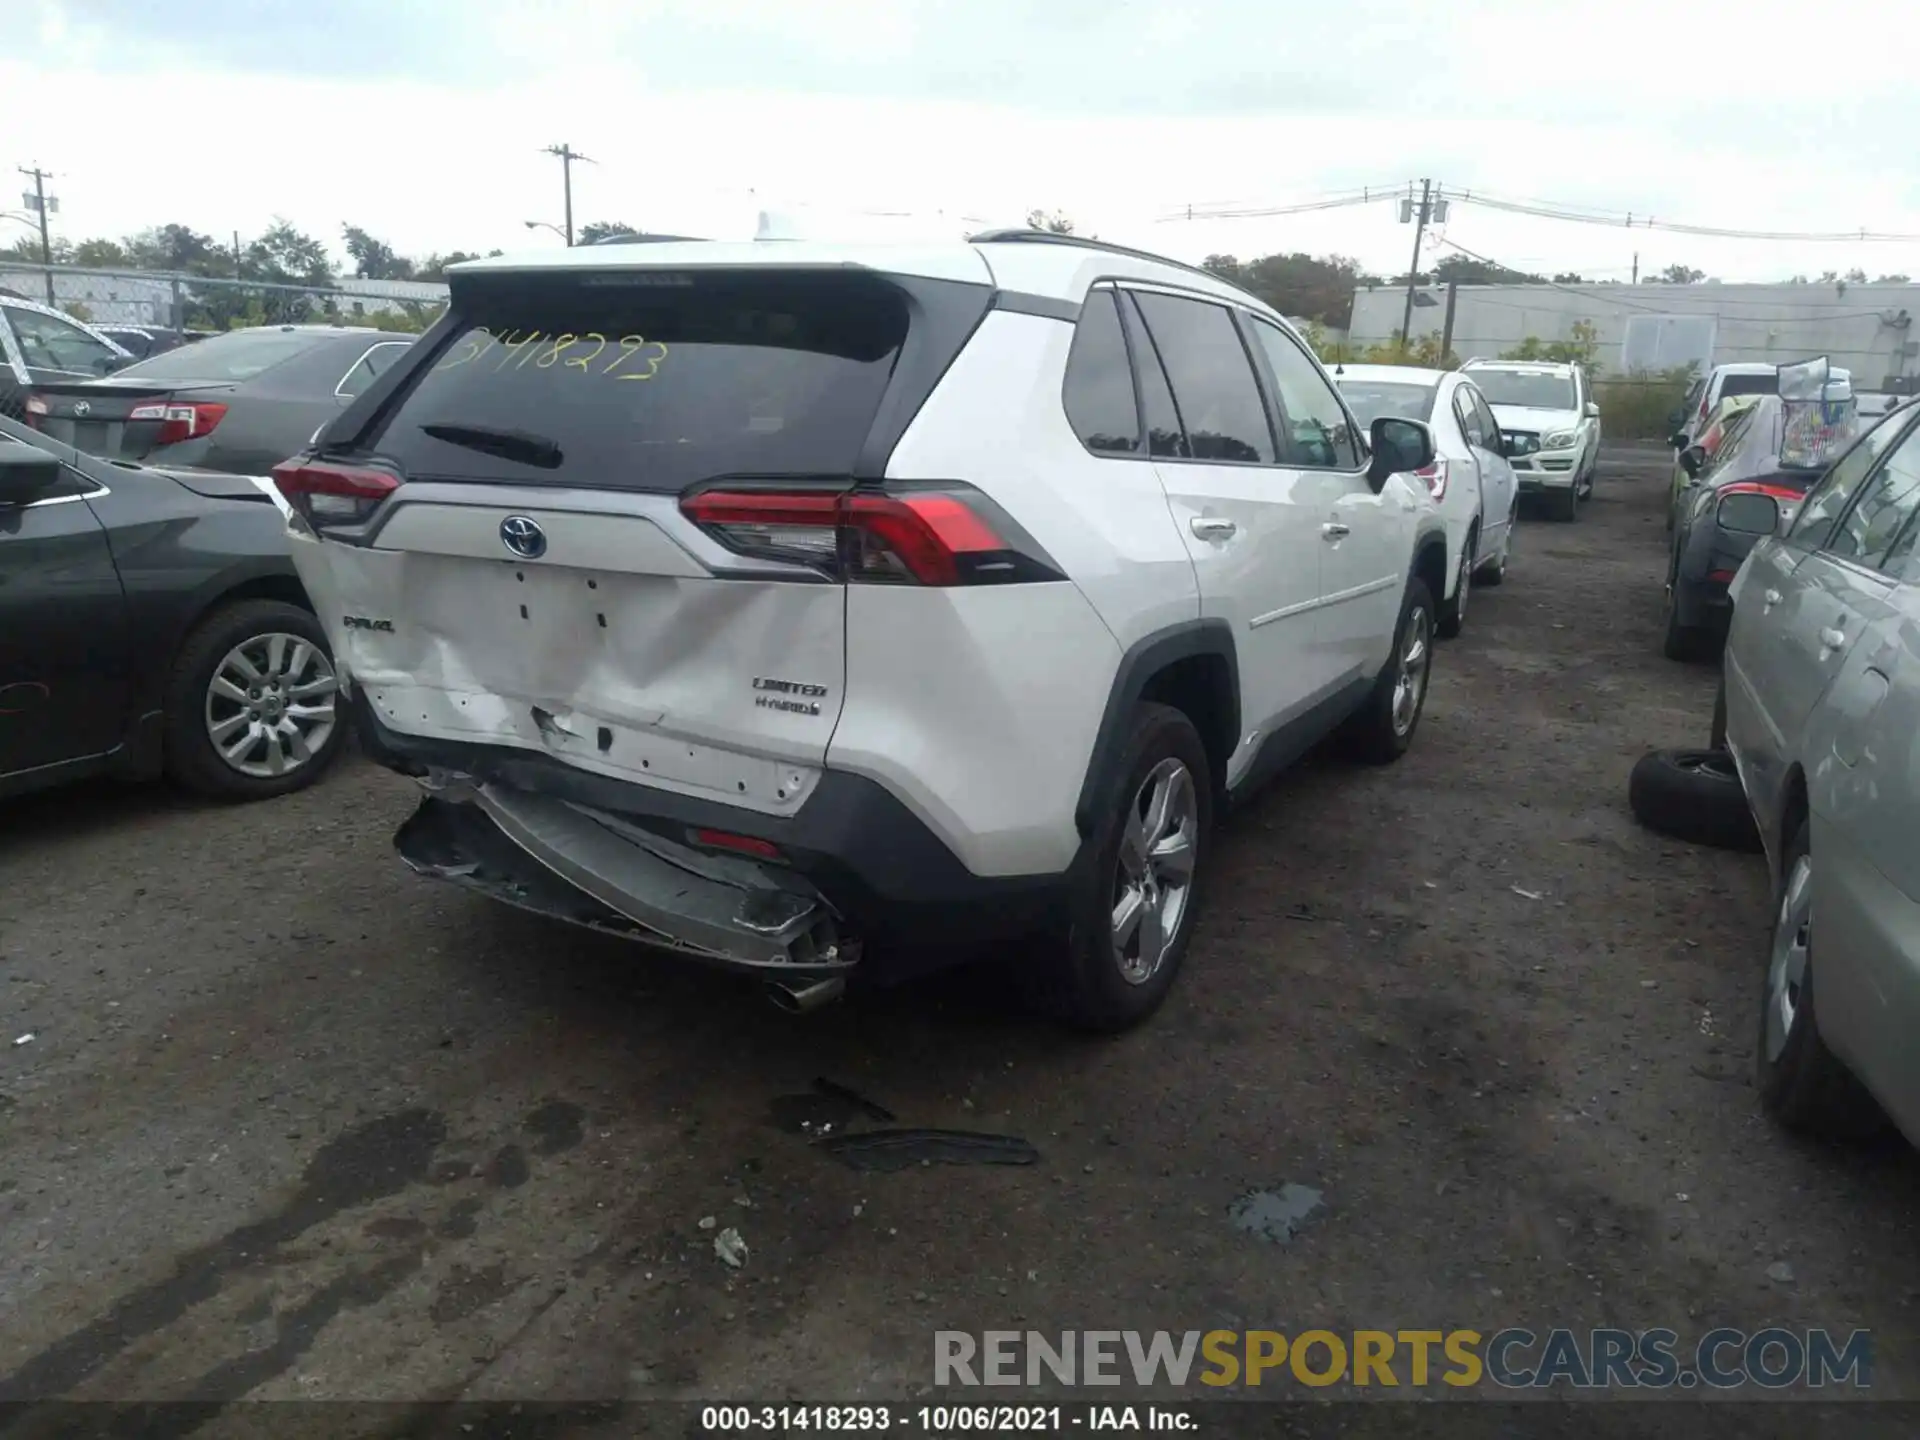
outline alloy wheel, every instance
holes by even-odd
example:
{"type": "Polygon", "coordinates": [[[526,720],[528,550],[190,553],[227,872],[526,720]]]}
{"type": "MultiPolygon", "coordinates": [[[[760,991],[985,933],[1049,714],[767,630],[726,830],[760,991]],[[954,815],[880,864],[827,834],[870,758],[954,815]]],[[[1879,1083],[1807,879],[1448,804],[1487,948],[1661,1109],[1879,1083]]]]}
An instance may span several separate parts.
{"type": "Polygon", "coordinates": [[[1111,925],[1112,952],[1123,979],[1134,985],[1146,984],[1160,970],[1178,934],[1191,897],[1199,827],[1199,801],[1192,773],[1181,760],[1169,757],[1156,764],[1142,782],[1127,811],[1119,847],[1111,925]]]}
{"type": "Polygon", "coordinates": [[[1811,940],[1812,862],[1810,854],[1797,858],[1784,888],[1769,961],[1764,1019],[1764,1042],[1766,1058],[1771,1064],[1780,1061],[1803,1002],[1811,940]]]}
{"type": "Polygon", "coordinates": [[[1391,713],[1394,734],[1403,739],[1411,732],[1428,684],[1431,650],[1431,620],[1426,608],[1420,607],[1411,612],[1406,625],[1396,671],[1391,713]]]}
{"type": "Polygon", "coordinates": [[[249,638],[232,648],[216,667],[205,698],[205,730],[215,750],[230,768],[255,780],[279,778],[300,770],[324,749],[336,725],[337,678],[328,657],[319,647],[297,635],[275,632],[249,638]]]}

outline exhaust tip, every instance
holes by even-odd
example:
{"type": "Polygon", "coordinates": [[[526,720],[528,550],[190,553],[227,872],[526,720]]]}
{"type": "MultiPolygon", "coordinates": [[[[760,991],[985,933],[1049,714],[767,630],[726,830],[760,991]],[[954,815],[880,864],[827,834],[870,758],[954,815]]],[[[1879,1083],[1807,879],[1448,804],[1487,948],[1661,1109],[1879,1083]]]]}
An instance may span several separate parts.
{"type": "Polygon", "coordinates": [[[765,988],[768,998],[778,1008],[790,1014],[806,1014],[839,998],[845,991],[846,981],[841,977],[829,978],[797,986],[770,981],[765,988]]]}

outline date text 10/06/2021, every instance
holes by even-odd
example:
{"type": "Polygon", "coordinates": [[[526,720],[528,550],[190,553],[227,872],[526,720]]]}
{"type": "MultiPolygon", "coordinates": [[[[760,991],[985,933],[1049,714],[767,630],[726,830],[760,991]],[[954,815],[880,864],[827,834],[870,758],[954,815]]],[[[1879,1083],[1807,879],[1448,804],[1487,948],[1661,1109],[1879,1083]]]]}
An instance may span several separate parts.
{"type": "Polygon", "coordinates": [[[1201,1426],[1191,1409],[1156,1405],[904,1405],[782,1405],[775,1406],[727,1405],[702,1407],[700,1429],[710,1434],[835,1432],[872,1433],[892,1432],[933,1434],[1104,1431],[1196,1432],[1201,1426]]]}

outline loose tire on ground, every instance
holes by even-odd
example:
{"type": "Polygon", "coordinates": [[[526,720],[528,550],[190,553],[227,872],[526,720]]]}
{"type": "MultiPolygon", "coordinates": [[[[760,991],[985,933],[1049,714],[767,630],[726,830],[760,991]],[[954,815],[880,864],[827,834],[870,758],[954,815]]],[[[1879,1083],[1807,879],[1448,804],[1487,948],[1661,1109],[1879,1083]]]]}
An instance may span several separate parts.
{"type": "Polygon", "coordinates": [[[1886,1115],[1861,1083],[1828,1048],[1820,1034],[1815,1003],[1812,932],[1810,831],[1803,819],[1785,849],[1776,899],[1775,920],[1759,988],[1761,997],[1756,1046],[1756,1083],[1763,1109],[1785,1129],[1825,1138],[1869,1139],[1887,1127],[1886,1115]],[[1799,982],[1790,989],[1791,1023],[1774,1011],[1781,1001],[1778,984],[1795,949],[1798,953],[1799,982]],[[1775,1054],[1775,1036],[1785,1037],[1775,1054]]]}
{"type": "Polygon", "coordinates": [[[1635,764],[1629,780],[1629,803],[1636,817],[1649,828],[1681,840],[1726,849],[1752,852],[1760,849],[1759,837],[1730,756],[1723,750],[1666,750],[1650,751],[1635,764]]]}
{"type": "MultiPolygon", "coordinates": [[[[1204,891],[1213,822],[1213,781],[1205,747],[1189,716],[1170,706],[1149,703],[1138,706],[1115,780],[1101,800],[1097,828],[1089,839],[1086,862],[1074,881],[1068,936],[1036,956],[1037,973],[1031,976],[1030,997],[1065,1023],[1093,1033],[1117,1033],[1147,1019],[1163,1002],[1182,966],[1204,891]],[[1159,778],[1183,773],[1190,783],[1191,825],[1186,829],[1190,868],[1185,897],[1151,972],[1129,979],[1129,967],[1145,947],[1119,939],[1121,903],[1138,885],[1141,839],[1150,840],[1155,817],[1145,813],[1159,778]]],[[[1155,848],[1170,855],[1175,847],[1164,843],[1155,848]]],[[[1159,891],[1170,893],[1162,874],[1159,891]]]]}
{"type": "Polygon", "coordinates": [[[165,752],[167,771],[177,784],[212,798],[237,802],[264,799],[302,789],[318,780],[338,755],[346,736],[345,716],[336,709],[333,726],[307,759],[279,775],[249,776],[227,763],[216,750],[208,729],[208,693],[221,666],[234,649],[262,636],[285,635],[307,643],[328,659],[327,672],[331,676],[330,652],[323,629],[309,611],[283,601],[256,599],[221,605],[201,619],[188,635],[175,658],[164,702],[165,752]]]}

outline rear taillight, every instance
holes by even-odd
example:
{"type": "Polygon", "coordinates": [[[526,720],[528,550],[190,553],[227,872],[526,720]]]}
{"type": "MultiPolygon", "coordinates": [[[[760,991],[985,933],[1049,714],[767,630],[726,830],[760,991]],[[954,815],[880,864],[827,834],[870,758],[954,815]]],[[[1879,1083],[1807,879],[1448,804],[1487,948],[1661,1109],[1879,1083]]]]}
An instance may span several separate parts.
{"type": "Polygon", "coordinates": [[[210,402],[185,403],[161,401],[136,404],[127,416],[128,421],[159,422],[160,428],[153,441],[154,445],[173,445],[208,435],[219,425],[228,409],[227,405],[210,402]]]}
{"type": "Polygon", "coordinates": [[[40,419],[50,415],[50,406],[44,398],[36,395],[29,395],[24,402],[24,422],[29,428],[40,429],[40,419]]]}
{"type": "Polygon", "coordinates": [[[1449,478],[1449,462],[1444,458],[1436,458],[1432,463],[1411,473],[1426,484],[1433,499],[1437,502],[1443,500],[1449,478]]]}
{"type": "Polygon", "coordinates": [[[333,526],[351,526],[364,522],[399,485],[398,477],[386,471],[312,460],[290,460],[275,467],[272,473],[274,484],[288,504],[317,531],[333,526]]]}
{"type": "Polygon", "coordinates": [[[729,551],[755,558],[801,564],[849,582],[956,586],[1058,579],[1061,574],[1039,548],[979,494],[963,486],[901,490],[801,491],[713,489],[683,497],[681,511],[729,551]]]}

